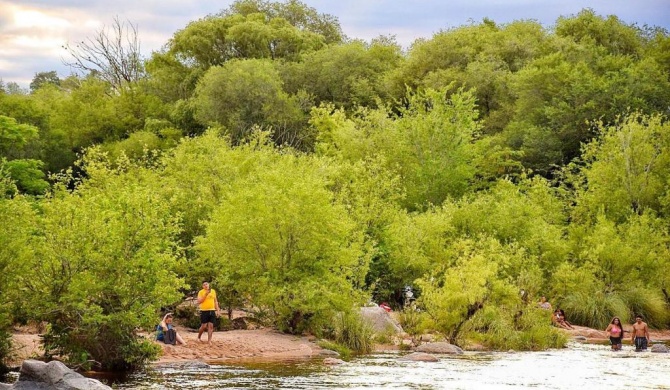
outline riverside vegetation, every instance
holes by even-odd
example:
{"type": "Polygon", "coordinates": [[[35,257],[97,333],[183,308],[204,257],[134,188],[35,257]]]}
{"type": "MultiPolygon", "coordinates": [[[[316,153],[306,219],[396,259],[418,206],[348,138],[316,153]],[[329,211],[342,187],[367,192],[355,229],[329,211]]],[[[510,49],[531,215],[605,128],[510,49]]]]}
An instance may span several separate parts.
{"type": "MultiPolygon", "coordinates": [[[[372,337],[351,312],[371,299],[399,306],[405,284],[414,286],[418,311],[406,311],[401,318],[409,333],[437,332],[456,345],[471,339],[495,349],[535,350],[564,345],[565,338],[549,325],[548,314],[535,307],[535,299],[544,294],[566,311],[570,322],[602,329],[615,314],[625,322],[639,312],[653,328],[669,326],[670,240],[670,127],[666,117],[670,98],[670,37],[665,29],[625,24],[615,16],[600,16],[589,10],[559,18],[550,29],[527,19],[500,25],[489,19],[445,30],[415,42],[406,52],[389,36],[367,42],[345,36],[334,16],[322,14],[295,0],[282,3],[240,0],[222,12],[194,21],[175,33],[162,50],[143,58],[134,50],[108,50],[98,63],[87,62],[85,54],[69,49],[82,72],[62,79],[53,70],[36,74],[28,92],[9,81],[0,85],[0,361],[11,353],[11,325],[29,322],[45,323],[44,346],[47,356],[57,355],[75,365],[116,370],[139,367],[156,357],[160,347],[138,334],[155,326],[161,308],[174,306],[205,279],[213,281],[223,307],[254,307],[256,318],[289,333],[310,332],[367,352],[372,337]],[[110,65],[131,62],[131,71],[110,65]]],[[[117,20],[116,29],[99,35],[124,38],[138,31],[117,20]]],[[[133,39],[110,39],[120,45],[133,39]]]]}

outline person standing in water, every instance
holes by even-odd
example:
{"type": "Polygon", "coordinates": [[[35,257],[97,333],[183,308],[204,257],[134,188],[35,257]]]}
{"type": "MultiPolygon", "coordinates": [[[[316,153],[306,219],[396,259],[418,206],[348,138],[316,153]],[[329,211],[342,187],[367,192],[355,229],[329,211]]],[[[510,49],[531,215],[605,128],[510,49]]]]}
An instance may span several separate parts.
{"type": "Polygon", "coordinates": [[[220,309],[215,289],[211,289],[209,282],[205,281],[202,285],[203,288],[199,291],[197,299],[201,313],[201,325],[198,332],[198,341],[201,341],[201,337],[206,328],[207,329],[208,337],[208,344],[211,344],[212,334],[213,336],[214,324],[218,316],[220,309]]]}
{"type": "Polygon", "coordinates": [[[612,351],[616,351],[621,350],[622,346],[622,340],[624,332],[619,318],[615,316],[605,330],[610,340],[611,344],[612,351]]]}
{"type": "Polygon", "coordinates": [[[643,351],[647,350],[647,347],[649,339],[649,333],[647,324],[643,320],[641,315],[636,315],[636,321],[633,325],[633,329],[631,339],[635,346],[635,352],[643,351]]]}

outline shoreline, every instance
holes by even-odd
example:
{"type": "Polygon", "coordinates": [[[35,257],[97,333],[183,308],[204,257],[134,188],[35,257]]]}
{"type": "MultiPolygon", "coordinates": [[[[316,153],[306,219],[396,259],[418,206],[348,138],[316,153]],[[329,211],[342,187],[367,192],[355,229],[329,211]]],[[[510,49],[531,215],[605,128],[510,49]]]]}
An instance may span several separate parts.
{"type": "MultiPolygon", "coordinates": [[[[235,330],[214,332],[211,345],[197,341],[197,331],[177,325],[176,329],[188,345],[167,345],[156,341],[162,348],[162,353],[158,360],[151,362],[150,366],[159,365],[198,362],[209,364],[252,361],[275,362],[291,361],[322,357],[333,356],[316,344],[316,338],[312,336],[300,336],[284,334],[270,328],[265,328],[250,330],[235,330]]],[[[12,338],[16,357],[9,363],[18,367],[24,359],[39,357],[42,352],[39,334],[20,330],[14,332],[12,338]]],[[[575,330],[561,330],[574,341],[592,344],[608,344],[609,340],[604,331],[575,325],[575,330]]],[[[670,329],[650,330],[651,342],[670,342],[670,329]]],[[[400,346],[380,345],[375,346],[375,351],[399,350],[400,346]]],[[[625,344],[630,344],[630,336],[626,335],[623,340],[625,344]]],[[[208,334],[204,333],[202,338],[206,340],[208,334]]],[[[630,327],[624,327],[628,333],[630,327]]],[[[150,333],[145,337],[154,337],[150,333]]]]}

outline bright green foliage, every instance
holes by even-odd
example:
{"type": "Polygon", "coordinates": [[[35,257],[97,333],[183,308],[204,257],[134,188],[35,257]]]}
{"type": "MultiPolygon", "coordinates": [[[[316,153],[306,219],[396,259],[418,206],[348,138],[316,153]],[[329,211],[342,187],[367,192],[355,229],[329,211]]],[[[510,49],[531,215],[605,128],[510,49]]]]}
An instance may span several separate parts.
{"type": "Polygon", "coordinates": [[[472,94],[465,92],[455,93],[449,99],[445,99],[445,91],[428,90],[424,92],[409,95],[407,107],[399,109],[400,115],[392,119],[388,118],[393,114],[385,109],[361,111],[361,118],[347,119],[341,111],[330,114],[327,107],[313,111],[310,122],[318,131],[317,150],[324,154],[356,159],[379,156],[385,160],[389,169],[396,171],[405,185],[404,191],[407,195],[402,204],[409,209],[422,209],[430,204],[439,205],[449,196],[458,197],[465,192],[474,174],[471,164],[474,138],[479,127],[472,94]]]}
{"type": "Polygon", "coordinates": [[[669,196],[670,164],[670,125],[659,116],[648,116],[632,115],[623,119],[620,126],[603,127],[601,136],[597,139],[585,146],[583,158],[586,165],[581,169],[582,180],[589,184],[578,196],[579,205],[575,217],[580,218],[593,218],[602,210],[608,218],[622,222],[635,213],[639,214],[649,211],[670,215],[662,203],[669,196]]]}
{"type": "Polygon", "coordinates": [[[343,37],[343,34],[337,18],[328,14],[319,14],[316,9],[307,6],[306,4],[296,0],[291,0],[280,2],[273,2],[262,0],[237,0],[222,14],[227,15],[232,15],[239,14],[243,16],[247,16],[251,14],[262,13],[269,19],[281,18],[286,20],[293,26],[302,31],[308,31],[323,36],[327,44],[340,43],[343,37]]]}
{"type": "Polygon", "coordinates": [[[4,157],[10,156],[18,150],[20,150],[27,144],[38,137],[38,129],[34,126],[17,122],[17,120],[11,117],[0,115],[0,155],[4,157]]]}
{"type": "Polygon", "coordinates": [[[361,316],[358,312],[347,312],[336,316],[334,322],[334,338],[335,342],[346,347],[356,353],[363,354],[372,352],[373,348],[373,343],[374,331],[370,325],[361,316]]]}
{"type": "Polygon", "coordinates": [[[576,42],[588,45],[596,45],[606,49],[609,53],[636,56],[639,52],[642,45],[642,39],[639,28],[634,25],[625,25],[618,17],[611,15],[605,18],[597,15],[592,9],[584,9],[576,15],[567,17],[559,17],[556,23],[556,35],[563,37],[568,37],[576,42]]]}
{"type": "Polygon", "coordinates": [[[364,277],[365,264],[361,262],[361,237],[344,208],[332,202],[332,197],[326,189],[326,181],[318,162],[286,155],[272,166],[231,184],[231,189],[214,211],[205,236],[197,245],[202,255],[215,269],[217,281],[249,298],[251,305],[271,310],[278,328],[294,332],[312,328],[317,329],[330,321],[336,312],[349,310],[358,299],[351,285],[364,277]]]}
{"type": "Polygon", "coordinates": [[[567,340],[567,336],[557,328],[551,325],[550,314],[546,310],[537,308],[531,305],[521,305],[519,311],[503,310],[494,306],[487,306],[478,313],[467,326],[468,331],[473,340],[478,341],[495,350],[529,350],[534,351],[565,347],[567,340]]]}
{"type": "Polygon", "coordinates": [[[49,189],[50,185],[45,179],[45,174],[41,169],[44,165],[42,161],[29,159],[18,159],[9,161],[2,160],[0,163],[9,174],[12,179],[16,184],[18,190],[22,193],[34,195],[40,195],[45,193],[49,189]]]}
{"type": "Polygon", "coordinates": [[[227,62],[224,66],[211,68],[198,83],[193,104],[195,108],[196,119],[204,124],[220,124],[228,131],[233,142],[237,144],[249,135],[254,125],[265,126],[274,129],[276,135],[281,134],[280,130],[285,129],[289,132],[296,133],[296,136],[288,136],[288,140],[296,138],[295,142],[300,141],[300,134],[295,130],[300,127],[303,116],[296,101],[288,96],[282,89],[282,83],[278,73],[271,62],[264,60],[239,60],[227,62]]]}
{"type": "Polygon", "coordinates": [[[26,287],[19,282],[20,278],[31,271],[27,266],[28,262],[34,255],[32,247],[32,234],[36,224],[36,216],[31,204],[24,198],[20,196],[9,199],[4,198],[4,193],[13,191],[4,187],[10,183],[5,182],[0,185],[0,212],[0,223],[3,227],[0,231],[0,292],[0,352],[0,378],[4,373],[5,363],[11,351],[10,329],[13,322],[25,320],[26,310],[24,303],[23,292],[26,287]]]}
{"type": "Polygon", "coordinates": [[[374,106],[377,98],[384,94],[383,84],[381,79],[385,72],[395,68],[401,60],[400,46],[391,39],[383,37],[373,41],[369,44],[359,41],[328,47],[305,55],[302,61],[286,63],[281,72],[288,92],[293,93],[303,90],[312,95],[316,106],[322,103],[332,103],[336,106],[350,109],[360,106],[374,106]]]}
{"type": "Polygon", "coordinates": [[[157,347],[137,335],[138,326],[150,330],[156,322],[156,313],[160,307],[180,299],[177,290],[183,286],[174,272],[179,260],[174,238],[178,231],[175,219],[169,213],[167,205],[151,190],[129,176],[118,176],[93,158],[84,166],[91,178],[71,194],[58,187],[52,197],[40,203],[41,215],[35,255],[27,264],[33,271],[20,279],[27,288],[23,293],[26,307],[30,307],[30,315],[49,324],[45,340],[46,354],[59,353],[73,362],[90,366],[92,362],[104,369],[123,369],[140,366],[157,355],[157,347]]]}

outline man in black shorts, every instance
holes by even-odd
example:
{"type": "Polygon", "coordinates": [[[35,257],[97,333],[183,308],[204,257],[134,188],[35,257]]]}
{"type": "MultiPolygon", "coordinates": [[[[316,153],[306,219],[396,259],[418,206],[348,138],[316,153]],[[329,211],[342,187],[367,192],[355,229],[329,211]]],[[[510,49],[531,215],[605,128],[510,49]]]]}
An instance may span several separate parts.
{"type": "Polygon", "coordinates": [[[215,290],[211,288],[209,283],[206,280],[202,285],[203,289],[199,291],[197,301],[198,301],[201,313],[201,325],[198,332],[198,341],[201,341],[201,336],[206,328],[208,332],[208,344],[211,344],[212,337],[214,328],[214,324],[220,311],[220,309],[215,290]]]}

